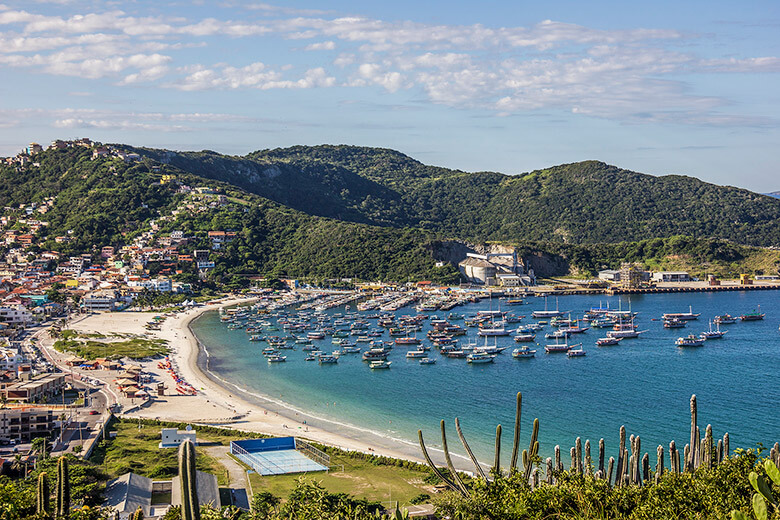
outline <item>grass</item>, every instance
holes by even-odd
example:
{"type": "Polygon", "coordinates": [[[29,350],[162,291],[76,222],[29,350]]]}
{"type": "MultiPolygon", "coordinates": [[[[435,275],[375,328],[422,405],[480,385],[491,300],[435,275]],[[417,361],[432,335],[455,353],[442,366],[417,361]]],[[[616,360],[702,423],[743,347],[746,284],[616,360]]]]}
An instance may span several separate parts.
{"type": "Polygon", "coordinates": [[[133,338],[122,341],[108,341],[80,340],[79,336],[69,335],[58,340],[54,344],[54,348],[61,352],[72,352],[78,356],[88,360],[93,360],[99,358],[120,359],[125,357],[133,359],[141,359],[160,356],[168,353],[167,343],[165,340],[157,339],[133,338]]]}
{"type": "MultiPolygon", "coordinates": [[[[161,426],[141,425],[131,421],[114,421],[109,427],[109,431],[116,431],[116,437],[102,442],[93,452],[90,461],[103,467],[104,471],[113,478],[130,471],[149,478],[165,480],[178,474],[177,450],[172,448],[158,449],[161,426]]],[[[202,447],[196,447],[196,465],[199,470],[215,474],[220,485],[228,485],[227,470],[223,465],[206,453],[202,447]]],[[[226,435],[198,432],[198,441],[213,444],[228,445],[230,438],[226,435]]]]}
{"type": "Polygon", "coordinates": [[[391,505],[398,501],[401,506],[409,505],[411,499],[422,493],[432,494],[431,487],[422,481],[429,473],[395,466],[379,465],[345,455],[335,455],[331,454],[331,471],[327,473],[323,472],[272,476],[262,476],[253,472],[249,475],[253,493],[267,491],[281,498],[287,497],[301,478],[318,482],[331,493],[344,493],[372,501],[381,502],[385,505],[391,505]]]}

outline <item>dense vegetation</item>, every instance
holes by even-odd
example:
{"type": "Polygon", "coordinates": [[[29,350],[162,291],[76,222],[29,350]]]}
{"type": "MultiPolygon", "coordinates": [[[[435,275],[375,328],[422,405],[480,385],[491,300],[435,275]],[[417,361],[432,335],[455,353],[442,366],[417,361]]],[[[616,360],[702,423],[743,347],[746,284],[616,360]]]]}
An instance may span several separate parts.
{"type": "Polygon", "coordinates": [[[420,227],[463,239],[505,241],[548,241],[572,243],[590,243],[632,241],[677,235],[721,238],[743,244],[772,245],[780,243],[780,230],[774,225],[780,217],[780,203],[774,198],[737,188],[717,186],[680,175],[655,177],[625,170],[596,161],[568,164],[515,176],[487,172],[470,173],[425,165],[393,150],[362,147],[325,145],[257,151],[244,157],[229,157],[210,152],[176,153],[142,149],[136,150],[201,176],[227,181],[260,195],[308,213],[379,225],[420,227]]]}
{"type": "MultiPolygon", "coordinates": [[[[589,161],[516,176],[493,173],[471,173],[428,166],[392,150],[343,146],[296,147],[255,152],[245,157],[224,156],[213,152],[171,152],[163,150],[133,149],[144,155],[142,162],[126,163],[117,158],[92,159],[90,149],[74,148],[35,154],[36,167],[0,166],[0,204],[10,216],[25,217],[19,205],[56,198],[47,213],[28,216],[49,222],[37,235],[43,239],[31,249],[56,249],[66,254],[98,252],[100,246],[130,244],[155,218],[166,215],[187,200],[174,183],[160,184],[161,174],[170,174],[192,187],[209,186],[226,195],[231,203],[198,212],[180,212],[175,221],[161,222],[160,235],[178,229],[195,238],[182,252],[212,248],[206,234],[212,230],[236,230],[238,237],[211,255],[217,266],[208,279],[235,290],[247,286],[246,274],[276,278],[421,280],[456,283],[459,277],[454,266],[434,267],[441,256],[440,245],[451,239],[479,243],[491,241],[516,246],[541,276],[558,276],[573,272],[587,277],[604,268],[618,268],[621,261],[637,261],[658,269],[689,269],[696,274],[777,273],[780,256],[773,251],[753,249],[740,244],[771,244],[780,242],[780,200],[738,189],[715,186],[679,175],[656,178],[589,161]],[[54,244],[57,235],[73,239],[66,244],[54,244]]],[[[179,282],[199,282],[193,265],[180,265],[179,282]]],[[[161,262],[146,265],[154,275],[164,267],[161,262]]],[[[13,225],[22,233],[26,225],[13,225]]]]}

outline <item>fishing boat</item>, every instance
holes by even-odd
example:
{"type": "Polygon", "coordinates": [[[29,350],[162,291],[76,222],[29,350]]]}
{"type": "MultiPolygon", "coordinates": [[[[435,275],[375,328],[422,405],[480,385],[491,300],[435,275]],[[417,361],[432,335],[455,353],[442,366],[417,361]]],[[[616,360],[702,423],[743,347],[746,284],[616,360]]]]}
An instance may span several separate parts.
{"type": "Polygon", "coordinates": [[[342,353],[347,354],[353,354],[360,353],[362,348],[356,345],[342,345],[342,350],[341,348],[342,353]]]}
{"type": "Polygon", "coordinates": [[[315,331],[307,333],[307,337],[311,340],[321,340],[325,338],[325,333],[321,331],[315,331]]]}
{"type": "Polygon", "coordinates": [[[375,361],[372,361],[369,365],[370,369],[374,370],[377,369],[389,369],[391,365],[392,362],[384,360],[379,360],[375,361]]]}
{"type": "Polygon", "coordinates": [[[733,324],[737,322],[737,318],[732,316],[729,314],[724,314],[722,315],[716,316],[713,321],[717,324],[719,325],[724,324],[733,324]]]}
{"type": "Polygon", "coordinates": [[[691,334],[686,337],[681,337],[676,340],[675,344],[679,347],[698,347],[703,346],[705,340],[697,336],[691,334]]]}
{"type": "Polygon", "coordinates": [[[436,363],[436,359],[427,357],[419,359],[419,364],[424,365],[432,365],[436,363]]]}
{"type": "Polygon", "coordinates": [[[494,361],[495,355],[489,354],[485,352],[473,352],[466,356],[467,362],[470,363],[475,364],[490,363],[494,361]]]}
{"type": "Polygon", "coordinates": [[[285,362],[286,360],[286,356],[276,355],[272,355],[267,357],[267,361],[270,363],[276,363],[285,362]]]}
{"type": "Polygon", "coordinates": [[[579,349],[571,349],[567,352],[567,356],[570,357],[581,357],[586,355],[586,351],[580,347],[579,349]]]}
{"type": "Polygon", "coordinates": [[[545,319],[562,316],[566,314],[566,312],[558,310],[558,301],[556,297],[556,310],[548,310],[547,303],[547,298],[545,295],[545,310],[532,311],[532,318],[543,318],[545,319]]]}
{"type": "Polygon", "coordinates": [[[689,312],[677,313],[666,313],[662,315],[662,319],[666,320],[677,319],[686,321],[691,320],[697,320],[701,313],[692,313],[692,306],[689,306],[689,312]]]}
{"type": "Polygon", "coordinates": [[[362,354],[362,360],[366,361],[385,360],[388,356],[389,352],[383,349],[372,348],[362,354]]]}
{"type": "Polygon", "coordinates": [[[338,363],[338,356],[332,355],[322,355],[320,356],[319,357],[319,364],[334,364],[338,363]]]}
{"type": "Polygon", "coordinates": [[[752,311],[752,312],[741,315],[740,318],[741,321],[755,321],[764,320],[765,314],[760,312],[760,306],[758,306],[757,310],[752,311]]]}
{"type": "Polygon", "coordinates": [[[536,353],[536,350],[531,349],[527,346],[522,346],[524,347],[517,348],[512,351],[512,356],[515,358],[527,358],[534,357],[536,353]]]}
{"type": "Polygon", "coordinates": [[[673,318],[669,319],[663,319],[663,327],[668,329],[681,328],[685,328],[687,325],[686,321],[678,318],[673,318]]]}
{"type": "Polygon", "coordinates": [[[596,342],[596,346],[613,346],[618,344],[624,338],[616,337],[608,337],[604,338],[599,338],[596,342]]]}
{"type": "Polygon", "coordinates": [[[706,340],[711,339],[721,339],[728,331],[720,331],[719,325],[716,326],[716,330],[712,330],[712,322],[710,322],[709,330],[702,333],[700,337],[706,340]]]}

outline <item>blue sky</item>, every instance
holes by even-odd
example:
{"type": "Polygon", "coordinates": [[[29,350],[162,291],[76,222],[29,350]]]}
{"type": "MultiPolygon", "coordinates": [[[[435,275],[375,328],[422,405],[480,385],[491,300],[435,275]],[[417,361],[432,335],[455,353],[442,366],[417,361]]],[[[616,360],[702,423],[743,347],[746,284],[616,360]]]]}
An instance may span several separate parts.
{"type": "Polygon", "coordinates": [[[780,99],[780,2],[751,2],[535,2],[487,0],[480,2],[304,2],[186,2],[0,1],[0,155],[12,155],[29,142],[86,136],[97,140],[185,150],[209,149],[232,154],[297,144],[352,144],[395,148],[426,163],[473,171],[487,170],[516,173],[592,158],[653,175],[676,173],[762,192],[779,189],[780,99]]]}

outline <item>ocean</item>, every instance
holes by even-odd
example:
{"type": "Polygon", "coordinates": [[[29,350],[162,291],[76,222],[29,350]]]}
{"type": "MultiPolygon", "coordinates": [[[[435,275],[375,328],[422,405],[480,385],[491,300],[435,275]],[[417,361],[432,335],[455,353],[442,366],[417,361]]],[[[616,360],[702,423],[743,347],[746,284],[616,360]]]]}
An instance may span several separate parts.
{"type": "MultiPolygon", "coordinates": [[[[228,330],[216,312],[205,313],[191,327],[208,352],[208,370],[234,390],[290,419],[291,432],[298,433],[313,424],[420,458],[416,430],[422,429],[428,446],[440,447],[439,420],[447,421],[450,450],[460,455],[461,467],[464,453],[455,433],[454,420],[458,416],[467,439],[481,463],[492,463],[496,424],[503,424],[503,464],[508,465],[512,441],[516,392],[523,392],[521,447],[528,447],[533,419],[540,418],[540,456],[552,456],[555,445],[561,445],[564,462],[577,437],[590,440],[596,456],[598,439],[604,437],[608,454],[615,455],[620,425],[642,438],[642,448],[654,458],[655,446],[675,440],[681,453],[690,436],[689,400],[692,393],[697,395],[699,424],[703,435],[706,425],[711,423],[716,439],[729,432],[732,449],[768,446],[780,439],[780,373],[780,310],[777,291],[743,291],[737,292],[634,295],[630,297],[568,296],[558,298],[559,308],[578,318],[591,307],[629,308],[638,313],[636,323],[643,334],[637,339],[625,339],[618,346],[596,347],[594,342],[609,329],[592,329],[569,340],[582,343],[588,355],[576,358],[544,353],[544,332],[553,330],[549,325],[537,334],[537,355],[530,359],[513,359],[510,351],[518,345],[509,337],[498,338],[498,345],[510,347],[492,363],[472,366],[463,359],[444,358],[433,348],[436,365],[420,365],[417,360],[405,360],[406,347],[396,347],[388,359],[393,362],[390,370],[370,370],[358,355],[343,355],[335,366],[304,361],[306,351],[284,351],[286,363],[269,364],[261,354],[266,342],[251,342],[244,330],[228,330]],[[708,330],[708,320],[725,313],[737,316],[759,308],[767,314],[765,320],[721,326],[728,332],[723,339],[709,340],[700,348],[677,348],[675,338],[708,330]],[[687,312],[690,307],[702,316],[682,329],[664,329],[659,318],[665,312],[687,312]]],[[[527,316],[520,324],[535,322],[530,312],[545,308],[545,299],[530,297],[523,306],[505,307],[501,310],[527,316]]],[[[498,300],[484,301],[451,310],[466,315],[498,306],[498,300]]],[[[325,353],[335,349],[329,337],[316,343],[325,353]]],[[[469,328],[468,338],[460,336],[462,344],[475,338],[477,329],[469,328]]],[[[406,306],[395,314],[418,314],[413,308],[406,306]]],[[[425,313],[446,318],[447,312],[425,313]]],[[[548,306],[555,309],[555,301],[550,297],[548,306]]],[[[326,312],[344,312],[343,306],[326,312]]]]}

